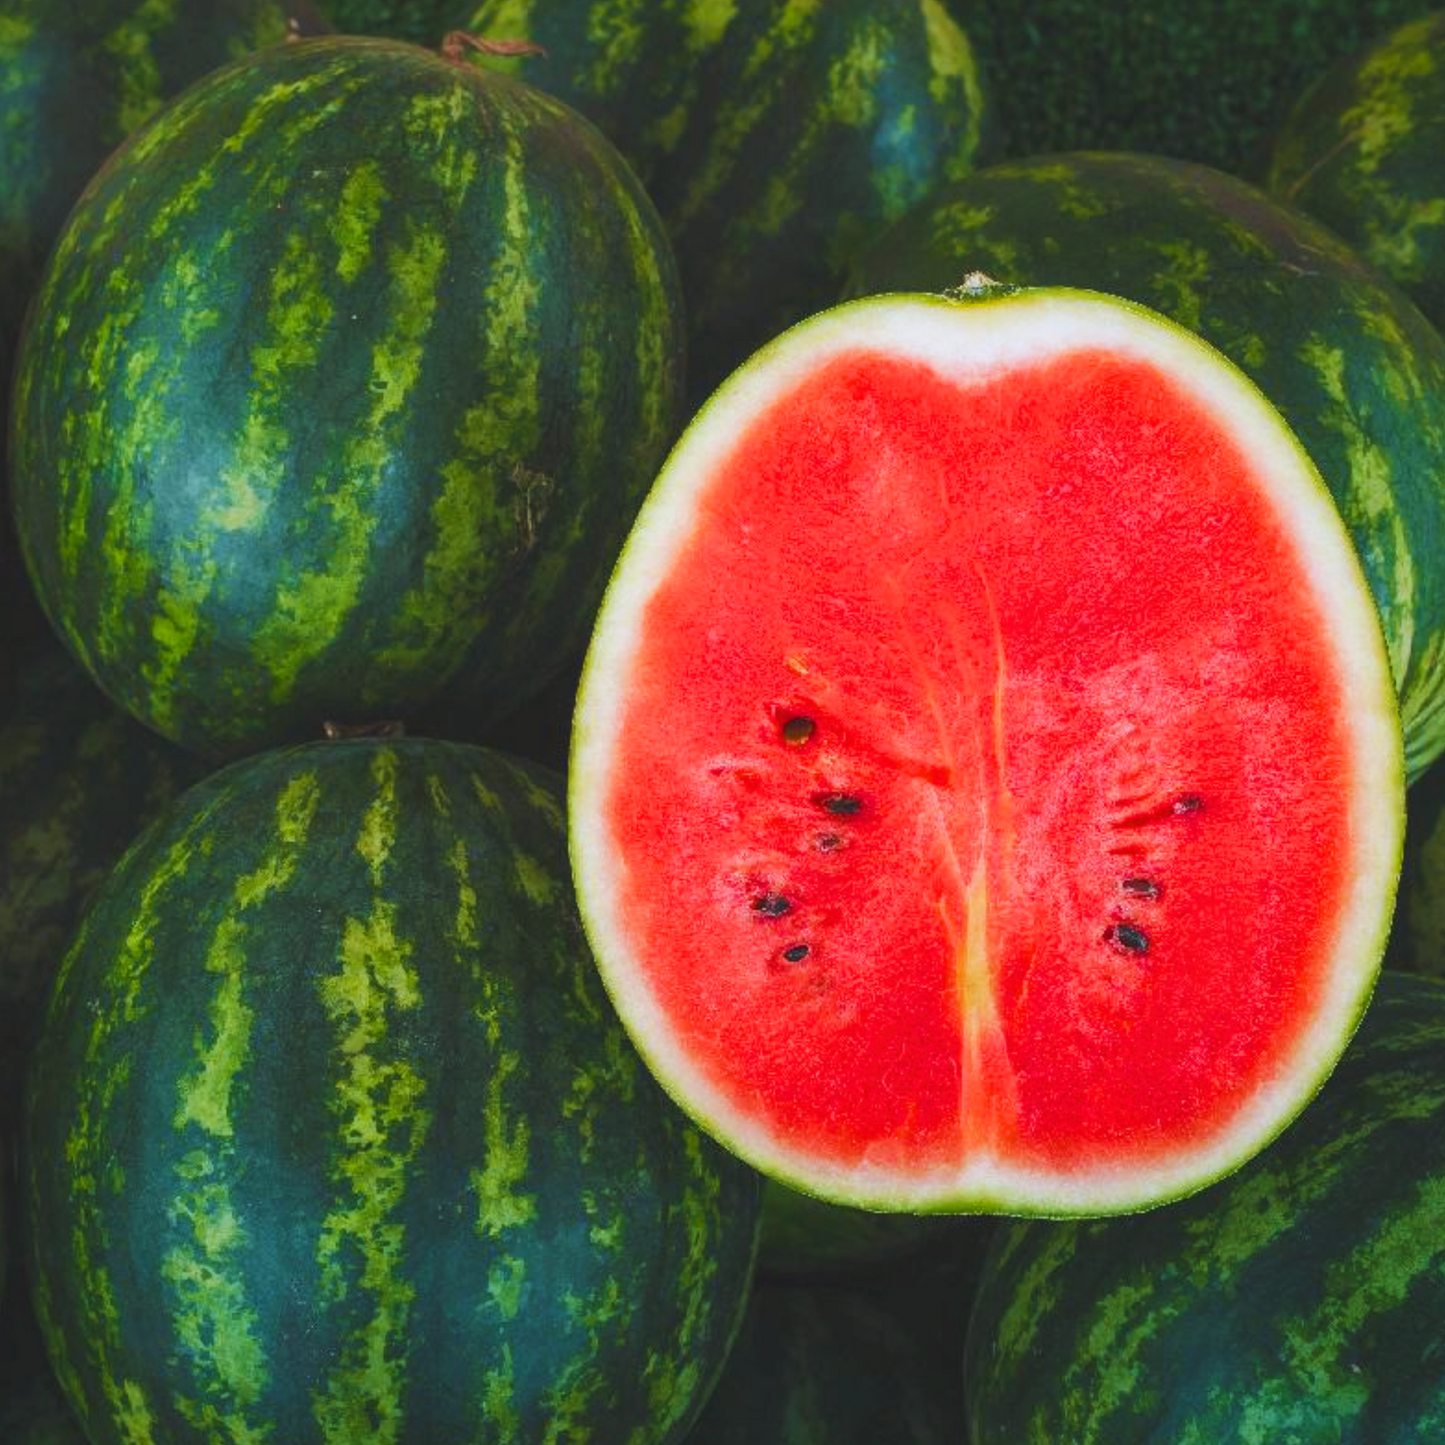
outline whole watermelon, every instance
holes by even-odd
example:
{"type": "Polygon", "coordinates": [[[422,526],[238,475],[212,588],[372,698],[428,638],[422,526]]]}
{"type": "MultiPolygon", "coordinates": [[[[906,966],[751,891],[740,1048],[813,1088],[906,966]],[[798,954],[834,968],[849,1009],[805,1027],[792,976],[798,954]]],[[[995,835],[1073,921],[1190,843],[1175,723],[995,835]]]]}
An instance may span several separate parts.
{"type": "Polygon", "coordinates": [[[1401,292],[1319,223],[1222,171],[1151,155],[1093,152],[1034,157],[995,165],[937,191],[868,249],[849,276],[848,291],[945,290],[979,269],[1001,284],[1085,287],[1120,295],[1158,310],[1213,344],[1246,372],[1289,423],[1319,469],[1350,531],[1383,624],[1405,732],[1407,767],[1414,780],[1445,746],[1445,533],[1445,341],[1401,292]]]}
{"type": "Polygon", "coordinates": [[[150,828],[100,892],[64,965],[32,1072],[27,1129],[29,1223],[38,1309],[56,1371],[93,1445],[191,1445],[216,1439],[428,1445],[467,1440],[665,1443],[680,1439],[721,1367],[749,1291],[759,1216],[757,1176],[704,1139],[650,1080],[611,1011],[583,941],[568,879],[559,778],[490,750],[419,739],[349,740],[258,753],[202,781],[150,828]]]}
{"type": "Polygon", "coordinates": [[[289,34],[323,31],[327,25],[308,0],[65,0],[6,0],[0,19],[0,322],[17,321],[50,247],[75,199],[106,156],[165,100],[211,70],[256,49],[284,42],[289,34]]]}
{"type": "Polygon", "coordinates": [[[1386,973],[1356,1040],[1316,1101],[1274,1145],[1229,1179],[1169,1208],[1107,1222],[1015,1224],[1001,1232],[987,1262],[970,1326],[966,1365],[971,1445],[1057,1445],[1243,1445],[1414,1445],[1445,1438],[1445,1365],[1438,1330],[1445,1292],[1445,982],[1386,973]]]}
{"type": "Polygon", "coordinates": [[[1302,93],[1273,138],[1266,181],[1272,191],[1325,222],[1407,292],[1437,327],[1445,327],[1445,10],[1437,10],[1389,30],[1364,49],[1328,68],[1302,93]]]}
{"type": "Polygon", "coordinates": [[[481,56],[485,66],[520,74],[583,111],[618,145],[655,199],[678,257],[688,310],[691,393],[701,399],[739,362],[780,330],[832,300],[851,252],[944,180],[966,173],[990,138],[985,83],[968,37],[939,0],[827,0],[824,4],[779,0],[669,0],[616,4],[606,0],[472,0],[467,31],[492,41],[527,40],[543,47],[545,55],[481,56]]]}
{"type": "Polygon", "coordinates": [[[401,42],[327,37],[275,47],[212,73],[134,134],[92,183],[56,247],[17,358],[12,468],[19,536],[42,603],[72,649],[112,697],[166,737],[215,758],[321,735],[324,724],[402,720],[423,730],[470,737],[544,685],[580,645],[615,553],[678,421],[683,368],[677,273],[652,206],[616,152],[581,116],[521,83],[401,42]]]}

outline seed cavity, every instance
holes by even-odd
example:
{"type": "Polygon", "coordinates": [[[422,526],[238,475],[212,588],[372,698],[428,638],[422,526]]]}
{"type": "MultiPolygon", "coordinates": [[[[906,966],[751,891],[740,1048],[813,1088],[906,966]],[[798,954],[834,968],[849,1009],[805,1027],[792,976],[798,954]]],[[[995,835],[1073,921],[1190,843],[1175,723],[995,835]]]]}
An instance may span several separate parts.
{"type": "Polygon", "coordinates": [[[816,724],[811,717],[796,715],[788,718],[782,725],[781,732],[784,741],[793,746],[800,746],[808,742],[816,731],[816,724]]]}
{"type": "Polygon", "coordinates": [[[809,945],[805,943],[799,943],[786,948],[782,953],[783,959],[790,963],[798,963],[806,959],[810,951],[809,945]]]}
{"type": "Polygon", "coordinates": [[[819,851],[826,852],[836,851],[843,846],[844,839],[836,833],[824,833],[817,836],[814,841],[814,845],[819,851]]]}
{"type": "Polygon", "coordinates": [[[1128,952],[1141,955],[1148,952],[1150,944],[1147,935],[1134,925],[1124,922],[1120,922],[1111,925],[1106,931],[1104,937],[1109,942],[1128,952]]]}
{"type": "Polygon", "coordinates": [[[855,795],[840,792],[819,794],[814,800],[829,813],[840,816],[851,816],[856,814],[862,809],[862,800],[855,795]]]}
{"type": "Polygon", "coordinates": [[[768,892],[753,899],[751,905],[753,911],[762,917],[773,918],[780,917],[789,912],[792,904],[784,895],[768,892]]]}
{"type": "Polygon", "coordinates": [[[1157,900],[1161,895],[1161,887],[1157,882],[1149,878],[1140,876],[1131,876],[1123,879],[1120,884],[1121,890],[1125,893],[1135,897],[1151,900],[1157,900]]]}
{"type": "Polygon", "coordinates": [[[1198,794],[1186,794],[1175,800],[1173,804],[1173,812],[1178,815],[1190,814],[1201,810],[1204,805],[1203,799],[1198,794]]]}

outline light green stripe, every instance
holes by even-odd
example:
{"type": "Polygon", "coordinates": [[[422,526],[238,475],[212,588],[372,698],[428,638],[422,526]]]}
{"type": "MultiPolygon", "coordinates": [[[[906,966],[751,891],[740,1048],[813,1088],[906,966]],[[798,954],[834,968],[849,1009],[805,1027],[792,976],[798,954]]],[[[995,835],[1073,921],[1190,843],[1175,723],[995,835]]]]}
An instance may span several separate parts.
{"type": "Polygon", "coordinates": [[[775,59],[780,51],[805,48],[811,42],[822,7],[822,0],[784,0],[773,25],[760,32],[747,58],[732,97],[719,106],[711,128],[712,144],[674,213],[668,219],[674,236],[704,209],[734,173],[741,152],[757,128],[776,113],[782,87],[792,83],[793,66],[775,59]]]}
{"type": "Polygon", "coordinates": [[[1337,435],[1346,461],[1344,475],[1334,479],[1340,507],[1361,555],[1386,623],[1385,631],[1392,673],[1397,688],[1407,699],[1406,678],[1413,670],[1416,582],[1413,556],[1403,514],[1397,506],[1390,461],[1374,438],[1366,421],[1355,414],[1346,377],[1346,359],[1342,347],[1333,347],[1313,337],[1301,344],[1300,360],[1312,369],[1329,403],[1320,410],[1320,422],[1337,435]],[[1388,547],[1380,542],[1387,535],[1388,547]]]}
{"type": "Polygon", "coordinates": [[[159,105],[162,94],[162,79],[155,55],[155,41],[175,26],[178,0],[144,0],[141,4],[130,10],[120,24],[101,40],[101,47],[114,62],[118,103],[118,128],[106,138],[112,146],[146,120],[159,105]]]}
{"type": "MultiPolygon", "coordinates": [[[[487,181],[502,192],[502,215],[495,232],[502,242],[488,265],[488,283],[475,309],[480,322],[476,360],[485,380],[485,400],[468,408],[457,429],[431,512],[431,532],[436,541],[424,560],[422,580],[403,596],[392,642],[377,654],[377,676],[413,671],[430,658],[452,658],[454,668],[463,664],[480,622],[475,594],[480,581],[494,582],[527,557],[539,540],[537,520],[555,483],[526,469],[522,463],[541,443],[541,350],[536,343],[542,287],[533,252],[514,239],[533,234],[528,124],[498,110],[491,116],[498,133],[494,168],[487,181]]],[[[458,162],[443,169],[450,180],[448,203],[460,209],[475,172],[458,162]]]]}
{"type": "Polygon", "coordinates": [[[422,1075],[405,1059],[387,1058],[387,1042],[395,1031],[391,1015],[414,1011],[421,1005],[420,981],[411,961],[414,945],[397,933],[396,905],[381,896],[394,838],[396,758],[389,749],[378,752],[371,771],[376,790],[355,842],[376,892],[368,918],[346,920],[337,971],[319,985],[322,1004],[338,1035],[335,1055],[341,1071],[330,1107],[337,1118],[339,1145],[330,1171],[341,1198],[325,1217],[317,1249],[324,1298],[351,1312],[351,1281],[369,1298],[369,1314],[344,1346],[323,1387],[313,1397],[313,1412],[327,1445],[350,1445],[357,1440],[393,1445],[403,1428],[407,1357],[403,1347],[416,1289],[402,1274],[404,1227],[393,1219],[431,1124],[422,1075]]]}
{"type": "MultiPolygon", "coordinates": [[[[529,1224],[536,1216],[536,1195],[519,1189],[530,1174],[530,1125],[524,1113],[509,1121],[504,1096],[506,1081],[520,1066],[522,1056],[510,1051],[498,1055],[490,1077],[483,1119],[485,1164],[470,1171],[470,1182],[476,1201],[475,1230],[485,1238],[497,1238],[507,1230],[529,1224]]],[[[490,1033],[493,1020],[487,1020],[490,1033]]]]}
{"type": "Polygon", "coordinates": [[[376,793],[365,814],[355,849],[366,863],[373,887],[380,890],[396,838],[398,817],[397,785],[399,765],[396,753],[390,747],[376,750],[369,771],[376,793]]]}
{"type": "MultiPolygon", "coordinates": [[[[141,1001],[154,959],[161,922],[169,914],[169,890],[186,877],[215,805],[214,799],[167,850],[141,889],[131,923],[94,1000],[93,1019],[86,1041],[84,1078],[95,1082],[74,1101],[74,1113],[64,1146],[73,1221],[70,1249],[83,1334],[91,1359],[91,1374],[100,1381],[106,1408],[126,1445],[153,1445],[151,1409],[143,1386],[126,1378],[117,1358],[123,1353],[125,1326],[117,1304],[106,1259],[105,1200],[125,1187],[124,1175],[114,1160],[106,1121],[118,1098],[126,1093],[134,1071],[135,1057],[128,1051],[117,1056],[110,1045],[115,1031],[132,1028],[149,1006],[141,1001]]],[[[60,970],[56,992],[70,992],[72,964],[86,948],[89,932],[83,928],[60,970]]],[[[57,1364],[58,1373],[73,1380],[78,1372],[63,1349],[57,1364]]],[[[57,1338],[54,1320],[45,1325],[48,1337],[57,1338]]]]}
{"type": "Polygon", "coordinates": [[[206,970],[221,977],[219,990],[210,1010],[213,1032],[209,1045],[196,1040],[197,1064],[179,1083],[180,1098],[173,1122],[178,1130],[192,1123],[219,1140],[233,1137],[229,1098],[236,1076],[249,1057],[251,1028],[255,1013],[244,1001],[248,962],[244,946],[249,931],[241,916],[290,883],[300,860],[320,798],[318,776],[311,770],[292,779],[282,792],[275,811],[275,842],[256,868],[238,878],[232,893],[232,909],[218,921],[204,963],[206,970]]]}
{"type": "Polygon", "coordinates": [[[687,49],[695,58],[723,44],[728,27],[735,21],[738,11],[737,0],[686,0],[680,16],[685,32],[687,49]]]}
{"type": "Polygon", "coordinates": [[[170,1316],[184,1358],[204,1391],[200,1400],[177,1393],[172,1400],[184,1417],[210,1440],[258,1445],[272,1437],[272,1423],[247,1418],[270,1382],[270,1372],[256,1330],[257,1312],[247,1301],[244,1268],[239,1261],[249,1241],[233,1204],[224,1166],[210,1150],[198,1149],[185,1156],[175,1168],[185,1186],[167,1213],[172,1226],[189,1227],[190,1236],[167,1251],[161,1265],[162,1276],[174,1296],[170,1316]]]}
{"type": "Polygon", "coordinates": [[[499,1441],[521,1440],[522,1421],[516,1407],[516,1388],[515,1369],[510,1341],[504,1340],[501,1348],[502,1360],[500,1365],[485,1371],[481,1401],[483,1419],[495,1428],[495,1439],[499,1441]]]}
{"type": "Polygon", "coordinates": [[[984,82],[977,58],[965,32],[948,12],[941,0],[919,0],[927,38],[927,48],[931,73],[930,96],[940,108],[957,109],[955,96],[962,94],[969,127],[945,163],[944,175],[948,179],[955,179],[970,170],[981,141],[982,120],[986,107],[984,82]]]}
{"type": "Polygon", "coordinates": [[[291,696],[305,664],[327,651],[358,603],[373,566],[369,545],[380,512],[375,503],[398,443],[398,423],[421,375],[425,341],[439,300],[439,280],[446,258],[446,242],[438,231],[408,217],[405,240],[386,254],[390,331],[373,345],[369,385],[370,407],[353,428],[339,476],[316,478],[331,536],[330,561],[323,569],[302,572],[278,590],[274,613],[256,630],[254,654],[270,675],[272,701],[283,702],[291,696]]]}
{"type": "Polygon", "coordinates": [[[611,99],[624,98],[635,81],[638,56],[646,53],[649,31],[659,23],[657,0],[594,0],[587,8],[587,63],[579,68],[571,83],[573,94],[611,99]]]}
{"type": "MultiPolygon", "coordinates": [[[[663,1431],[673,1430],[700,1389],[700,1360],[706,1357],[698,1336],[713,1320],[718,1264],[714,1247],[724,1228],[720,1213],[722,1175],[706,1154],[702,1138],[691,1126],[685,1126],[684,1143],[689,1173],[677,1207],[683,1215],[680,1225],[686,1240],[686,1253],[676,1273],[676,1290],[683,1312],[675,1339],[669,1341],[665,1350],[651,1351],[644,1374],[647,1381],[652,1424],[663,1431]]],[[[629,1441],[629,1445],[640,1445],[646,1434],[639,1427],[629,1441]]]]}
{"type": "Polygon", "coordinates": [[[332,223],[332,233],[337,247],[336,274],[345,283],[354,282],[364,271],[373,258],[375,232],[389,197],[380,167],[375,160],[366,159],[357,163],[346,177],[335,218],[332,223]]]}

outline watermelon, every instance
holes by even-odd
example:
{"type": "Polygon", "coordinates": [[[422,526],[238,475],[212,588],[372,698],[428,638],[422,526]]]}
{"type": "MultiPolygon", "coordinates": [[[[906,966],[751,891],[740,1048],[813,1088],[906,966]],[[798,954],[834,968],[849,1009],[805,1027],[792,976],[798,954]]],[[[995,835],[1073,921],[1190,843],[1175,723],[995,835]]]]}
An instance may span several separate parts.
{"type": "Polygon", "coordinates": [[[164,101],[207,72],[250,51],[283,42],[292,33],[315,33],[328,27],[308,0],[178,0],[7,0],[0,18],[0,305],[0,319],[11,327],[19,316],[67,212],[107,155],[164,101]]]}
{"type": "Polygon", "coordinates": [[[481,65],[522,75],[590,116],[619,147],[655,199],[677,255],[688,309],[691,392],[700,400],[735,366],[779,330],[835,299],[847,259],[861,242],[917,202],[938,182],[965,173],[989,142],[985,84],[967,35],[938,0],[760,0],[746,5],[720,0],[476,0],[466,30],[492,40],[531,40],[545,55],[477,56],[481,65]]]}
{"type": "Polygon", "coordinates": [[[321,736],[324,724],[402,720],[418,730],[472,738],[543,685],[582,644],[611,562],[680,417],[683,359],[676,271],[653,207],[612,147],[581,117],[526,85],[397,41],[325,37],[272,48],[210,74],[136,132],[89,187],[56,248],[18,355],[11,466],[19,536],[41,603],[74,652],[117,703],[170,740],[214,759],[321,736]]]}
{"type": "Polygon", "coordinates": [[[203,763],[148,731],[109,702],[52,636],[18,667],[0,722],[0,1131],[18,1123],[23,1065],[39,1029],[47,992],[89,898],[142,827],[208,770],[203,763]]]}
{"type": "Polygon", "coordinates": [[[1415,780],[1445,746],[1445,570],[1436,562],[1445,543],[1445,341],[1405,297],[1322,225],[1220,171],[1154,156],[1093,153],[1037,157],[998,165],[938,191],[861,257],[849,282],[850,294],[949,287],[974,267],[1004,283],[1087,287],[1125,296],[1160,311],[1214,344],[1250,375],[1291,425],[1325,478],[1358,550],[1384,627],[1401,708],[1409,774],[1415,780]]]}
{"type": "Polygon", "coordinates": [[[1437,10],[1394,28],[1320,74],[1300,96],[1272,140],[1266,183],[1276,195],[1321,219],[1405,290],[1437,327],[1445,327],[1445,11],[1437,10]]]}
{"type": "Polygon", "coordinates": [[[1238,369],[1188,331],[1121,299],[1060,289],[1014,292],[980,283],[953,296],[895,295],[840,305],[796,327],[737,372],[690,425],[646,502],[605,597],[581,679],[569,777],[573,868],[593,951],[621,1015],[654,1072],[696,1119],[767,1175],[828,1200],[883,1210],[1099,1213],[1138,1208],[1195,1190],[1253,1153],[1297,1112],[1330,1069],[1367,1000],[1389,923],[1403,811],[1400,731],[1377,617],[1340,517],[1296,437],[1238,369]]]}
{"type": "Polygon", "coordinates": [[[680,1440],[722,1364],[749,1291],[759,1218],[757,1175],[704,1138],[650,1081],[608,1005],[581,933],[569,884],[560,778],[488,749],[410,738],[314,743],[252,755],[203,780],[145,832],[98,894],[63,967],[31,1073],[25,1157],[37,1307],[56,1372],[93,1445],[183,1445],[216,1439],[428,1445],[459,1440],[665,1442],[680,1440]]]}
{"type": "Polygon", "coordinates": [[[1403,1445],[1445,1438],[1445,1371],[1437,1329],[1445,1298],[1445,982],[1384,973],[1364,1025],[1319,1099],[1277,1143],[1233,1178],[1175,1207],[1136,1218],[1104,1221],[1013,1223],[1001,1229],[986,1264],[969,1331],[966,1362],[971,1444],[1192,1445],[1258,1441],[1274,1445],[1403,1445]]]}
{"type": "Polygon", "coordinates": [[[736,1343],[718,1385],[688,1439],[688,1445],[943,1445],[958,1442],[958,1419],[945,1376],[927,1369],[921,1343],[909,1319],[867,1294],[822,1286],[763,1284],[753,1291],[736,1343]]]}

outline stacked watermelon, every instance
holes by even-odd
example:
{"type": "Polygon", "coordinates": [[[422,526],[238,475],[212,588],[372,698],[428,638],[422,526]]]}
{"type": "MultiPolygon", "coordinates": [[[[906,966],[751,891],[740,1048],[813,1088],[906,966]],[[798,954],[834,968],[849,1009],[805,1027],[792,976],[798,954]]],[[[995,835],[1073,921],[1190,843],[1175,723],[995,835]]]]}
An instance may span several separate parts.
{"type": "MultiPolygon", "coordinates": [[[[1378,972],[1405,848],[1391,964],[1444,973],[1430,876],[1445,705],[1445,346],[1428,316],[1429,271],[1353,207],[1401,216],[1424,256],[1434,200],[1380,169],[1324,198],[1330,164],[1282,133],[1267,195],[1237,162],[1260,127],[1204,76],[1129,134],[1049,127],[1103,32],[1097,8],[1061,5],[1048,68],[1013,9],[918,0],[338,0],[331,19],[261,0],[17,2],[0,19],[0,331],[16,343],[7,479],[21,559],[7,564],[0,739],[1,1436],[109,1445],[786,1440],[1429,1440],[1445,1429],[1445,1379],[1430,1330],[1439,1271],[1442,986],[1378,972]],[[1038,102],[1013,136],[995,130],[989,67],[1038,102]],[[1138,154],[1140,135],[1219,137],[1211,154],[1138,154]],[[1121,1217],[994,1227],[954,1210],[1121,1217]]],[[[1297,112],[1333,163],[1343,135],[1423,138],[1423,19],[1297,112]]],[[[1284,76],[1360,32],[1357,14],[1272,62],[1284,76]]]]}

